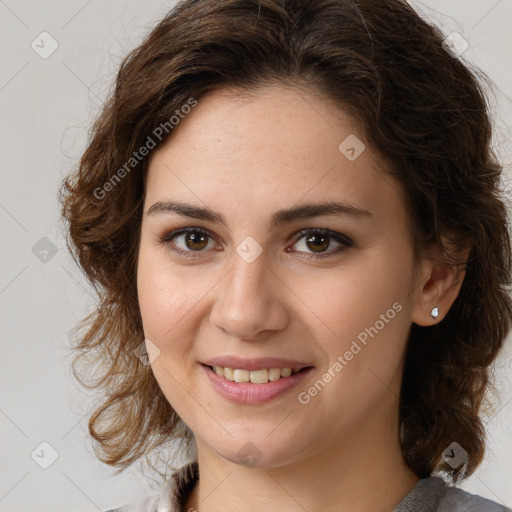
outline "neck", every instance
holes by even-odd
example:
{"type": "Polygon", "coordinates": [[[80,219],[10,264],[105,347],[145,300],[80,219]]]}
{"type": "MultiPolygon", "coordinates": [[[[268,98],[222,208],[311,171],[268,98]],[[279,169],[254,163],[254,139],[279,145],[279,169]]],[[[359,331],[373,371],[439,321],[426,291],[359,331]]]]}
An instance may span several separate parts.
{"type": "Polygon", "coordinates": [[[389,418],[379,424],[368,422],[368,427],[360,426],[349,435],[345,432],[323,449],[311,456],[299,458],[294,462],[276,467],[247,467],[230,461],[210,449],[207,445],[196,439],[200,479],[188,498],[185,509],[203,512],[219,512],[225,510],[251,512],[265,510],[269,512],[282,512],[304,510],[311,512],[387,512],[394,509],[418,482],[419,478],[407,467],[403,458],[398,437],[398,425],[389,418]]]}

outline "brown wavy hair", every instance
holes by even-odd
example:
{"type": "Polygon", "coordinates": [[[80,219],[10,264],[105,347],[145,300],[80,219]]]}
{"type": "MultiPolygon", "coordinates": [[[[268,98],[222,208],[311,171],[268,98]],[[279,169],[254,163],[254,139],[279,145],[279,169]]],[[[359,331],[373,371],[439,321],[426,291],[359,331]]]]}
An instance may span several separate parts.
{"type": "MultiPolygon", "coordinates": [[[[409,230],[416,264],[428,248],[437,247],[445,264],[465,265],[466,274],[458,297],[443,321],[429,328],[412,324],[407,346],[399,411],[402,452],[407,465],[421,478],[430,476],[434,469],[444,470],[455,482],[470,475],[483,460],[486,434],[480,417],[487,390],[492,388],[490,366],[503,344],[512,324],[511,277],[511,243],[504,195],[500,188],[501,166],[491,148],[492,124],[489,105],[481,81],[485,76],[445,49],[441,31],[424,20],[403,0],[186,0],[179,3],[122,62],[113,89],[93,127],[80,163],[60,185],[62,215],[69,225],[68,248],[99,296],[99,307],[78,325],[81,331],[74,345],[73,373],[82,385],[104,393],[89,419],[89,430],[99,459],[120,471],[173,440],[181,440],[189,448],[195,444],[192,433],[166,400],[149,368],[131,353],[144,339],[136,286],[137,259],[145,181],[150,155],[125,166],[134,153],[192,98],[198,101],[208,92],[229,86],[246,92],[274,82],[320,94],[353,116],[360,124],[365,141],[377,152],[406,192],[409,230]],[[455,469],[443,462],[442,453],[455,439],[470,455],[464,464],[455,469]],[[443,238],[470,249],[468,261],[454,261],[442,242],[443,238]]],[[[173,134],[171,128],[158,142],[157,148],[173,134]]]]}

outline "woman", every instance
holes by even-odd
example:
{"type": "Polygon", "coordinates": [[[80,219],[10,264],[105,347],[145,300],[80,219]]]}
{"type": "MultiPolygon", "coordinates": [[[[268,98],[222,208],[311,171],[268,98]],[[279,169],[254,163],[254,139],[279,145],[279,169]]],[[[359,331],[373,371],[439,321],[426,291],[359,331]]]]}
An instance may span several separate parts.
{"type": "Polygon", "coordinates": [[[484,457],[485,433],[479,412],[489,383],[489,369],[512,325],[512,303],[506,289],[511,280],[511,251],[506,209],[499,188],[501,169],[490,148],[491,127],[481,86],[439,33],[401,0],[321,0],[315,1],[189,0],[180,3],[122,63],[114,91],[96,123],[78,170],[63,183],[63,215],[69,221],[70,249],[99,293],[101,307],[84,321],[75,363],[99,364],[103,372],[91,385],[107,393],[103,404],[91,415],[89,426],[100,460],[121,470],[172,440],[180,440],[195,453],[187,465],[174,469],[159,493],[114,511],[242,510],[375,511],[506,511],[505,505],[454,488],[433,473],[440,470],[453,484],[472,474],[484,457]]]}

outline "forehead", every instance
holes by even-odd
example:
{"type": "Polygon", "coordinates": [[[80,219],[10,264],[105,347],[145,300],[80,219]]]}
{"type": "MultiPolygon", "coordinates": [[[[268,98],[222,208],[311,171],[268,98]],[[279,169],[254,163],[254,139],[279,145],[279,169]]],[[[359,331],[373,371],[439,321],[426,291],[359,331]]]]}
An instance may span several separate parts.
{"type": "Polygon", "coordinates": [[[269,86],[247,94],[233,89],[222,89],[205,96],[176,126],[169,140],[153,155],[149,166],[146,195],[146,204],[165,199],[179,199],[216,205],[224,211],[248,215],[257,215],[264,210],[276,210],[276,205],[290,205],[303,200],[343,200],[380,213],[385,210],[395,215],[404,215],[401,191],[396,180],[383,171],[383,163],[375,152],[363,142],[364,136],[349,115],[328,100],[306,92],[281,86],[269,86]]]}

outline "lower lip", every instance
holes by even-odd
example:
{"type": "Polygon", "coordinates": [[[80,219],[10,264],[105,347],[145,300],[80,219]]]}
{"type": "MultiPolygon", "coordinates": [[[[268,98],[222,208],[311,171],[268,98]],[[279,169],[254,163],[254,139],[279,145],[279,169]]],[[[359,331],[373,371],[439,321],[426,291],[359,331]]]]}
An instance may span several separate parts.
{"type": "Polygon", "coordinates": [[[291,389],[297,385],[309,374],[313,367],[310,367],[300,372],[287,377],[261,384],[247,383],[239,383],[228,380],[212,371],[208,365],[200,364],[216,390],[224,397],[234,402],[241,404],[257,404],[267,402],[291,389]]]}

